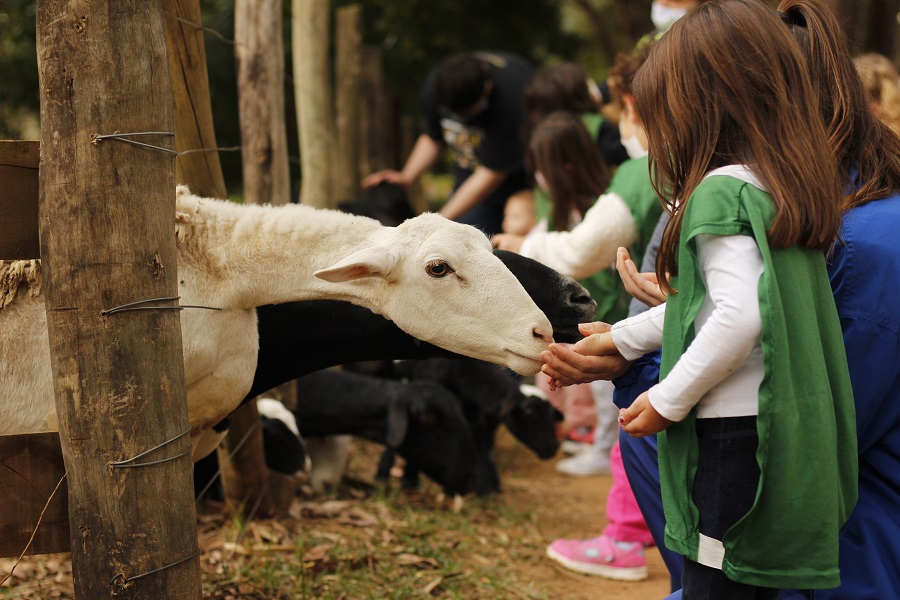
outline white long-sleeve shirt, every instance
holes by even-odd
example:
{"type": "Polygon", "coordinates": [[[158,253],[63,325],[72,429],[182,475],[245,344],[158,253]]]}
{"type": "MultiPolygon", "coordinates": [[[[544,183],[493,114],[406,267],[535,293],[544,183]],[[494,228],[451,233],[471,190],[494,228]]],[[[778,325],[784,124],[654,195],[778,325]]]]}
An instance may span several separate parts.
{"type": "MultiPolygon", "coordinates": [[[[754,415],[758,413],[758,390],[763,377],[762,351],[760,346],[761,320],[758,295],[758,283],[764,267],[760,250],[751,236],[726,236],[701,235],[696,239],[702,278],[707,294],[695,320],[695,338],[664,380],[649,390],[649,402],[664,418],[679,422],[697,405],[697,418],[715,418],[754,415]]],[[[648,311],[615,324],[612,329],[613,341],[625,358],[632,360],[661,346],[665,303],[648,311]]]]}
{"type": "Polygon", "coordinates": [[[601,195],[585,214],[583,220],[569,231],[548,231],[546,220],[535,227],[524,239],[519,253],[542,263],[564,274],[577,279],[582,279],[612,266],[615,262],[618,246],[629,246],[637,240],[638,230],[633,216],[627,204],[615,192],[601,195]]]}

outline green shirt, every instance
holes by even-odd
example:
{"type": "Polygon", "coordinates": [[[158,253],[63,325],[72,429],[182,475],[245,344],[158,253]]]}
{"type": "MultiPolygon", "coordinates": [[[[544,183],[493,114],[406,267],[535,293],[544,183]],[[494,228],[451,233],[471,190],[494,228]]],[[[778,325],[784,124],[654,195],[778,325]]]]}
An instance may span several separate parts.
{"type": "MultiPolygon", "coordinates": [[[[762,471],[755,504],[723,537],[725,552],[722,570],[732,580],[746,584],[780,588],[819,589],[839,586],[838,531],[848,518],[857,498],[857,448],[854,406],[842,336],[822,252],[795,247],[770,249],[765,232],[774,219],[775,207],[768,193],[735,177],[714,175],[702,181],[685,206],[678,255],[678,275],[671,280],[678,293],[669,296],[665,317],[661,374],[664,378],[694,338],[694,320],[706,294],[700,274],[695,238],[700,234],[754,236],[765,262],[759,285],[764,376],[759,391],[757,460],[762,471]]],[[[698,454],[694,412],[659,435],[659,461],[666,521],[666,546],[696,561],[699,539],[697,510],[691,495],[698,454]]]]}

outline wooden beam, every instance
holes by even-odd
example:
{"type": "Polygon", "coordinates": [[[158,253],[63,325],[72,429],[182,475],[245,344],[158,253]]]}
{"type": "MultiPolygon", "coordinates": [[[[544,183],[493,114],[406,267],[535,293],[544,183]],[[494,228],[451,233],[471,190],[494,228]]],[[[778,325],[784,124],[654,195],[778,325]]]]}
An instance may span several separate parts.
{"type": "Polygon", "coordinates": [[[0,141],[0,222],[0,260],[36,259],[40,257],[40,249],[38,231],[38,169],[40,157],[40,141],[0,141]]]}
{"type": "Polygon", "coordinates": [[[0,557],[18,557],[25,549],[39,521],[41,521],[27,554],[39,554],[67,552],[70,548],[67,486],[65,480],[53,494],[65,472],[58,432],[0,436],[0,489],[5,490],[0,496],[0,557]]]}

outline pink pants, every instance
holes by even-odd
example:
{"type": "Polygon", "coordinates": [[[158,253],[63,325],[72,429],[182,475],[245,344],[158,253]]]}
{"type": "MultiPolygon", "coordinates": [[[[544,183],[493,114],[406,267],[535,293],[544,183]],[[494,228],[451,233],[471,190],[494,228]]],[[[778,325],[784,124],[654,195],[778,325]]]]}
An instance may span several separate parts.
{"type": "Polygon", "coordinates": [[[618,541],[629,542],[640,542],[645,545],[653,545],[653,539],[645,522],[627,478],[622,460],[619,444],[617,441],[610,452],[612,484],[608,493],[606,509],[607,525],[602,533],[618,541]]]}

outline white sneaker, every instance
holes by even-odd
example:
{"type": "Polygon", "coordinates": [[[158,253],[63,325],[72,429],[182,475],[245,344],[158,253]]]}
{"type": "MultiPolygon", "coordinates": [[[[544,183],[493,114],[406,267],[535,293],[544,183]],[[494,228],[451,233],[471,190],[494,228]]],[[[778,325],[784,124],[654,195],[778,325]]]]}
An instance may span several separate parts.
{"type": "Polygon", "coordinates": [[[567,439],[560,442],[560,451],[565,454],[570,455],[574,455],[584,451],[592,447],[592,444],[567,439]]]}
{"type": "Polygon", "coordinates": [[[591,446],[569,458],[561,460],[557,463],[555,468],[558,472],[570,475],[577,476],[607,475],[611,473],[611,467],[609,453],[608,451],[602,451],[591,446]]]}

